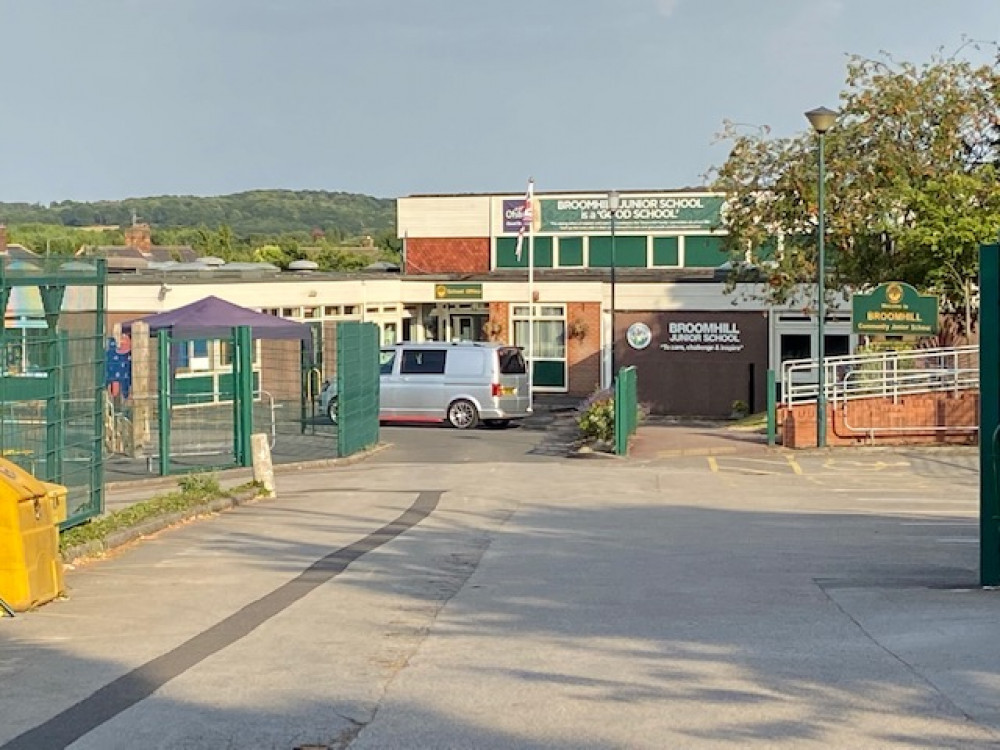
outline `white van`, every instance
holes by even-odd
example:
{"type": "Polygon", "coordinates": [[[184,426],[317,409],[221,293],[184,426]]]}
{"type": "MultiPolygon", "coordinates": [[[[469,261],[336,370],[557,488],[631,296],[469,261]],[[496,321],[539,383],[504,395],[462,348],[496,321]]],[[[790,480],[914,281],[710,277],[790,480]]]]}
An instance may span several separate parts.
{"type": "MultiPolygon", "coordinates": [[[[530,405],[529,387],[526,363],[519,348],[495,343],[459,342],[452,343],[428,342],[398,344],[380,349],[380,420],[407,422],[447,422],[459,429],[470,429],[481,423],[491,427],[506,427],[512,420],[528,417],[530,405]]],[[[336,422],[336,389],[333,381],[323,386],[320,408],[336,422]]]]}

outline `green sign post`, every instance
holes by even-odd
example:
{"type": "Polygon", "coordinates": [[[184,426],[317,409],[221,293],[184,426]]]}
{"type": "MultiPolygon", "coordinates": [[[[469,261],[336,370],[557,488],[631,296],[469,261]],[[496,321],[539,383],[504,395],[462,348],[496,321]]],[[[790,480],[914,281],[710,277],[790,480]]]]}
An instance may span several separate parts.
{"type": "Polygon", "coordinates": [[[852,300],[852,324],[854,333],[870,335],[906,335],[923,336],[936,334],[938,330],[938,297],[934,295],[922,295],[911,285],[900,282],[889,282],[879,286],[869,294],[855,294],[852,300]]]}
{"type": "Polygon", "coordinates": [[[1000,396],[997,385],[1000,380],[1000,290],[1000,244],[980,247],[980,288],[981,292],[979,329],[982,333],[980,347],[980,441],[980,583],[984,586],[1000,586],[1000,485],[997,480],[1000,460],[1000,396]]]}

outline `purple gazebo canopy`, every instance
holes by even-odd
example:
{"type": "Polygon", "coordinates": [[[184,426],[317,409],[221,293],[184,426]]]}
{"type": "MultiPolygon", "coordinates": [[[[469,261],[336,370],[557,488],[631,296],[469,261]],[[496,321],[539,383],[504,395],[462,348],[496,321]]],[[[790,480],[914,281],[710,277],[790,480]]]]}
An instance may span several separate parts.
{"type": "Polygon", "coordinates": [[[305,324],[251,310],[213,296],[209,296],[184,306],[124,323],[121,329],[130,334],[133,323],[140,322],[147,324],[151,335],[166,329],[174,338],[189,339],[229,339],[235,326],[250,326],[252,339],[274,339],[301,340],[311,344],[311,333],[309,327],[305,324]]]}

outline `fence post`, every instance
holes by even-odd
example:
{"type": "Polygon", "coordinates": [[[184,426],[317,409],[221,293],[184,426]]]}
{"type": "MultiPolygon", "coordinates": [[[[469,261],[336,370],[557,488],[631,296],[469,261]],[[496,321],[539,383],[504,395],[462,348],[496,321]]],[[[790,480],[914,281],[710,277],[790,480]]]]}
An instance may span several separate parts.
{"type": "Polygon", "coordinates": [[[234,328],[235,351],[234,364],[236,370],[234,380],[234,407],[237,411],[234,419],[236,431],[234,451],[237,466],[248,467],[252,465],[252,454],[251,439],[253,424],[253,377],[252,356],[253,342],[251,329],[248,325],[234,328]]]}
{"type": "Polygon", "coordinates": [[[997,386],[1000,375],[1000,335],[997,330],[1000,325],[1000,244],[980,247],[980,366],[980,583],[984,586],[1000,585],[1000,501],[997,478],[1000,425],[1000,397],[997,386]]]}
{"type": "Polygon", "coordinates": [[[773,447],[776,443],[776,372],[772,369],[768,369],[766,378],[767,398],[767,444],[773,447]]]}
{"type": "Polygon", "coordinates": [[[170,344],[170,340],[166,329],[161,329],[157,331],[158,379],[158,427],[159,449],[159,470],[160,476],[170,476],[170,444],[171,400],[170,344]]]}

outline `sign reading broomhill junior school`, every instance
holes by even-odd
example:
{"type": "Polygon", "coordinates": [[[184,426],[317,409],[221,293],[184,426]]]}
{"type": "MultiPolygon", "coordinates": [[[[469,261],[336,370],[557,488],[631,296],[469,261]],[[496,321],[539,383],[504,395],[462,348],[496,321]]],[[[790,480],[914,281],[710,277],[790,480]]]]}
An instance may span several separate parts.
{"type": "Polygon", "coordinates": [[[869,294],[855,294],[852,300],[852,324],[854,333],[872,335],[932,335],[938,332],[938,297],[933,295],[922,295],[911,285],[900,282],[889,282],[879,286],[869,294]]]}
{"type": "MultiPolygon", "coordinates": [[[[720,214],[723,201],[723,196],[689,195],[622,195],[619,208],[615,215],[616,227],[622,231],[699,229],[707,230],[719,227],[721,221],[720,214]]],[[[611,215],[607,205],[607,197],[594,198],[575,198],[543,199],[539,201],[541,212],[541,232],[607,231],[611,221],[611,215]]]]}
{"type": "MultiPolygon", "coordinates": [[[[620,206],[615,216],[616,227],[625,232],[631,231],[710,230],[720,228],[723,196],[714,195],[660,194],[621,195],[620,206]]],[[[605,197],[566,197],[552,199],[536,197],[536,232],[608,232],[612,218],[605,197]]],[[[520,230],[524,200],[503,200],[504,233],[516,232],[520,230]]]]}

